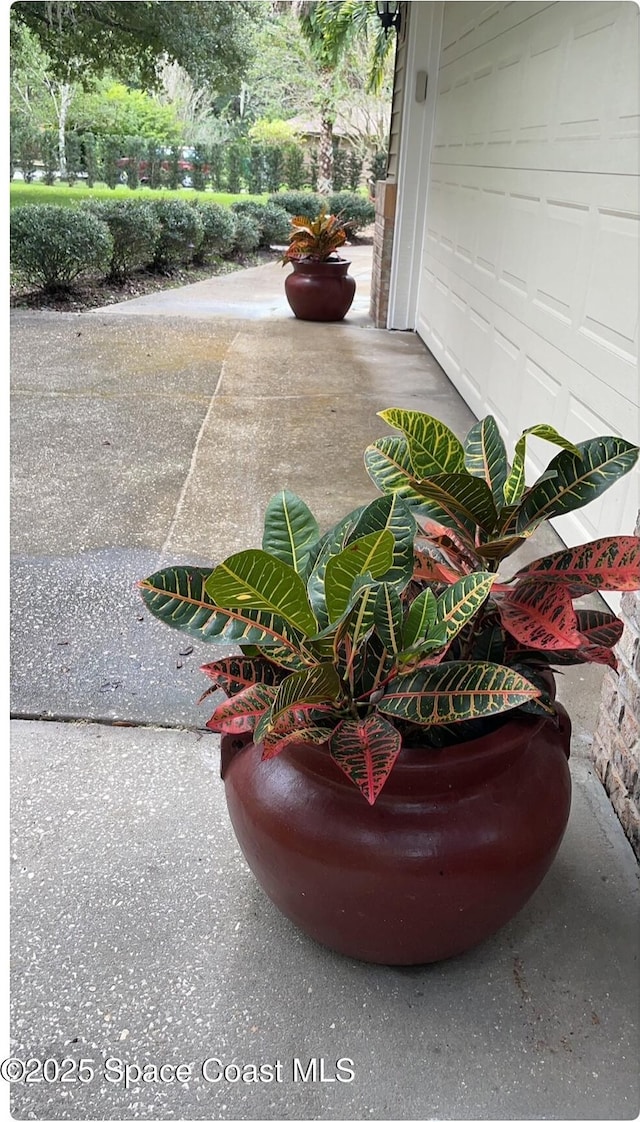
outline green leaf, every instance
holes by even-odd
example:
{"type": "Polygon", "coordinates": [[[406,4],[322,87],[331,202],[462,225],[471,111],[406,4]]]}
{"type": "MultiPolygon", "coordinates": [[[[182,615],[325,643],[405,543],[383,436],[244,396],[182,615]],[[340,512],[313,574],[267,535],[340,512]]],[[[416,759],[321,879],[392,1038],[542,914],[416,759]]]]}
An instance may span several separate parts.
{"type": "Polygon", "coordinates": [[[420,640],[426,639],[436,622],[437,616],[437,608],[435,596],[431,589],[427,588],[418,595],[412,603],[407,614],[403,630],[403,648],[414,647],[420,640]]]}
{"type": "Polygon", "coordinates": [[[400,593],[412,578],[414,563],[414,543],[417,532],[417,523],[407,504],[397,495],[379,497],[366,506],[362,512],[355,527],[350,533],[348,539],[349,543],[377,531],[387,530],[392,533],[394,541],[392,563],[384,575],[385,582],[394,584],[400,593]]]}
{"type": "Polygon", "coordinates": [[[472,618],[488,597],[492,585],[496,578],[496,574],[485,572],[480,572],[467,575],[448,588],[437,600],[437,622],[446,626],[446,643],[449,644],[453,639],[472,618]]]}
{"type": "Polygon", "coordinates": [[[361,507],[351,512],[341,520],[324,535],[320,542],[317,554],[307,581],[307,591],[317,620],[320,628],[325,627],[329,624],[329,618],[326,607],[324,582],[327,564],[330,558],[340,553],[349,534],[355,527],[361,514],[365,507],[361,507]]]}
{"type": "Polygon", "coordinates": [[[492,493],[496,509],[500,510],[504,503],[504,491],[508,470],[507,455],[505,445],[494,417],[489,415],[477,423],[470,429],[464,442],[465,464],[467,471],[472,475],[484,480],[492,493]]]}
{"type": "Polygon", "coordinates": [[[512,529],[517,533],[523,532],[530,526],[581,508],[600,496],[615,482],[632,468],[637,460],[638,448],[623,439],[613,436],[605,436],[581,442],[577,447],[580,455],[575,455],[568,451],[561,452],[551,462],[544,476],[531,488],[503,531],[512,529]]]}
{"type": "Polygon", "coordinates": [[[461,474],[434,475],[419,484],[419,491],[424,497],[425,505],[431,518],[460,532],[465,533],[468,541],[474,541],[477,527],[481,528],[487,533],[492,533],[496,525],[498,515],[492,498],[491,491],[483,480],[477,479],[465,473],[461,474]]]}
{"type": "Polygon", "coordinates": [[[381,639],[386,650],[391,654],[396,655],[402,645],[403,606],[398,592],[391,586],[384,583],[378,588],[374,605],[373,621],[377,632],[381,639]]]}
{"type": "Polygon", "coordinates": [[[450,429],[437,418],[417,411],[393,408],[382,411],[378,415],[386,422],[403,433],[407,440],[409,456],[415,475],[421,480],[433,474],[463,472],[465,465],[464,448],[460,441],[450,429]]]}
{"type": "Polygon", "coordinates": [[[480,557],[486,560],[500,561],[504,559],[516,550],[525,542],[532,531],[528,531],[521,535],[495,538],[477,547],[477,552],[480,557]]]}
{"type": "Polygon", "coordinates": [[[283,643],[294,649],[299,648],[302,636],[283,619],[272,612],[239,613],[217,605],[206,590],[206,583],[215,572],[209,569],[171,567],[157,572],[139,583],[142,598],[152,614],[170,626],[206,642],[210,641],[239,642],[244,639],[252,643],[283,643]]]}
{"type": "Polygon", "coordinates": [[[344,773],[361,791],[371,806],[375,802],[389,775],[402,746],[401,733],[388,722],[377,715],[373,715],[361,721],[343,721],[332,734],[329,753],[344,773]]]}
{"type": "Polygon", "coordinates": [[[504,666],[491,663],[447,662],[440,665],[421,669],[411,673],[399,675],[387,686],[384,696],[378,704],[378,711],[419,724],[445,724],[495,715],[525,703],[538,696],[539,691],[521,675],[504,666]]]}
{"type": "Polygon", "coordinates": [[[504,502],[508,504],[517,503],[525,491],[525,454],[527,435],[533,435],[552,443],[568,451],[574,455],[580,457],[579,447],[562,436],[551,425],[539,424],[524,430],[515,447],[513,465],[504,486],[504,502]]]}
{"type": "Polygon", "coordinates": [[[262,547],[264,551],[280,559],[290,566],[305,579],[312,554],[315,546],[319,540],[319,529],[315,518],[304,501],[291,492],[283,490],[271,499],[266,509],[262,547]]]}
{"type": "Polygon", "coordinates": [[[323,663],[308,669],[291,674],[281,684],[272,705],[270,723],[271,728],[277,716],[292,708],[315,707],[324,702],[334,703],[343,699],[342,685],[335,666],[329,663],[323,663]]]}
{"type": "Polygon", "coordinates": [[[388,437],[376,441],[366,449],[364,457],[365,467],[370,477],[377,487],[385,494],[397,494],[413,510],[422,505],[423,500],[416,490],[419,480],[414,474],[409,455],[407,442],[404,438],[388,437]]]}
{"type": "Polygon", "coordinates": [[[327,563],[324,581],[326,606],[330,621],[336,622],[349,605],[351,600],[354,581],[357,577],[369,574],[375,578],[387,573],[393,562],[394,537],[389,530],[384,529],[358,538],[350,542],[338,555],[330,557],[327,563]]]}
{"type": "Polygon", "coordinates": [[[206,592],[219,606],[236,610],[253,609],[275,613],[308,636],[313,635],[318,628],[308,600],[305,586],[300,576],[285,563],[261,550],[249,549],[233,555],[225,560],[216,568],[206,582],[206,592]]]}

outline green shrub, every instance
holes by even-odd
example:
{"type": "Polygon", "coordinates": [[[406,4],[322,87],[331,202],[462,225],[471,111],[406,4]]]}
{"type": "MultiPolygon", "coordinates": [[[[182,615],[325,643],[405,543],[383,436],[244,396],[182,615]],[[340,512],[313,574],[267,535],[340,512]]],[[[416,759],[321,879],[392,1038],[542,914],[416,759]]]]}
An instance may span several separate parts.
{"type": "Polygon", "coordinates": [[[213,255],[227,256],[235,249],[236,227],[236,219],[229,209],[216,203],[200,202],[196,200],[192,205],[199,215],[202,227],[202,239],[194,254],[194,261],[199,264],[203,263],[213,255]]]}
{"type": "Polygon", "coordinates": [[[82,208],[106,223],[112,235],[113,245],[109,271],[109,280],[122,280],[136,268],[146,265],[150,265],[154,258],[156,244],[160,234],[161,226],[152,203],[139,202],[133,199],[119,200],[88,200],[82,204],[82,208]]]}
{"type": "Polygon", "coordinates": [[[319,214],[323,204],[321,196],[309,191],[283,191],[272,194],[269,198],[269,202],[285,209],[290,216],[301,215],[314,219],[319,214]]]}
{"type": "Polygon", "coordinates": [[[241,146],[235,142],[227,146],[227,189],[229,193],[236,194],[240,193],[242,183],[243,163],[243,152],[241,146]]]}
{"type": "Polygon", "coordinates": [[[290,215],[284,208],[272,202],[261,204],[250,200],[237,202],[231,205],[231,210],[236,216],[246,215],[252,218],[258,225],[260,236],[259,247],[268,248],[272,245],[283,245],[287,243],[290,231],[290,215]]]}
{"type": "Polygon", "coordinates": [[[151,205],[160,224],[160,232],[156,244],[153,266],[157,271],[166,271],[188,262],[196,251],[202,239],[203,229],[199,210],[186,201],[166,199],[168,200],[153,200],[151,205]]]}
{"type": "Polygon", "coordinates": [[[291,229],[290,216],[287,210],[281,206],[269,201],[263,208],[263,215],[261,223],[261,247],[268,248],[273,245],[286,245],[291,229]]]}
{"type": "Polygon", "coordinates": [[[304,187],[307,175],[303,150],[298,143],[287,147],[285,155],[285,159],[284,178],[289,190],[296,191],[304,187]]]}
{"type": "Polygon", "coordinates": [[[359,157],[355,151],[350,151],[347,163],[347,175],[348,181],[347,185],[352,192],[357,192],[363,172],[363,158],[359,157]]]}
{"type": "Polygon", "coordinates": [[[366,196],[351,192],[339,192],[329,196],[327,203],[329,211],[334,214],[340,214],[348,234],[351,238],[361,229],[373,223],[375,219],[375,206],[366,196]]]}
{"type": "Polygon", "coordinates": [[[15,208],[10,215],[10,246],[11,262],[28,282],[35,283],[48,292],[69,288],[73,280],[83,273],[94,270],[103,271],[108,267],[113,249],[113,240],[108,226],[94,215],[79,208],[58,207],[50,204],[35,205],[15,208]]]}
{"type": "Polygon", "coordinates": [[[236,214],[235,250],[240,253],[248,253],[257,248],[260,243],[260,228],[258,222],[248,214],[236,214]]]}

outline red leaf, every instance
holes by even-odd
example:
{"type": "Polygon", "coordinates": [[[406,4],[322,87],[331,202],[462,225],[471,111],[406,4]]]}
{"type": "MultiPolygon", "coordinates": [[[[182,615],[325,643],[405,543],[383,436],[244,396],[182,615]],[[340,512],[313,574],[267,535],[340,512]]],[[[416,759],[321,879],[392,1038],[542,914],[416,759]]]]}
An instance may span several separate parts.
{"type": "Polygon", "coordinates": [[[586,646],[575,649],[564,651],[555,651],[549,654],[549,661],[556,666],[594,663],[606,665],[615,670],[618,670],[618,661],[611,650],[602,646],[586,646]]]}
{"type": "MultiPolygon", "coordinates": [[[[227,657],[199,667],[215,684],[214,688],[223,689],[231,698],[250,685],[259,682],[271,685],[276,685],[283,679],[284,673],[271,663],[262,658],[234,657],[227,657]]],[[[204,696],[214,691],[210,688],[204,696]]]]}
{"type": "Polygon", "coordinates": [[[578,621],[572,606],[571,597],[568,590],[561,586],[526,582],[509,595],[495,596],[495,604],[499,611],[503,626],[522,644],[529,649],[552,650],[565,650],[579,647],[583,641],[578,630],[578,621]]]}
{"type": "Polygon", "coordinates": [[[623,622],[615,616],[605,612],[584,609],[575,611],[578,622],[578,627],[584,643],[589,646],[602,647],[612,647],[619,641],[622,636],[624,628],[623,622]]]}
{"type": "Polygon", "coordinates": [[[284,712],[279,714],[263,740],[262,760],[271,759],[291,744],[302,741],[309,743],[321,744],[329,742],[332,730],[317,726],[316,722],[331,712],[331,706],[302,706],[297,708],[288,709],[284,712]]]}
{"type": "Polygon", "coordinates": [[[253,731],[260,717],[270,708],[277,691],[278,687],[274,685],[267,685],[263,683],[255,683],[233,697],[221,703],[216,709],[206,727],[215,732],[228,733],[235,733],[253,731]]]}
{"type": "Polygon", "coordinates": [[[528,582],[533,580],[564,585],[574,598],[595,590],[628,591],[640,588],[640,538],[635,536],[621,536],[603,538],[549,555],[531,563],[516,573],[514,579],[528,582]]]}
{"type": "Polygon", "coordinates": [[[377,714],[360,721],[343,721],[332,734],[329,753],[341,769],[358,787],[372,806],[383,788],[401,748],[401,733],[377,714]]]}
{"type": "Polygon", "coordinates": [[[446,554],[452,565],[460,569],[459,575],[465,575],[476,570],[479,566],[478,559],[469,546],[453,529],[443,526],[434,520],[417,516],[417,520],[423,534],[430,543],[446,554]]]}
{"type": "Polygon", "coordinates": [[[417,549],[414,553],[414,560],[413,579],[419,581],[431,581],[450,584],[455,583],[463,574],[439,562],[429,554],[417,549]]]}

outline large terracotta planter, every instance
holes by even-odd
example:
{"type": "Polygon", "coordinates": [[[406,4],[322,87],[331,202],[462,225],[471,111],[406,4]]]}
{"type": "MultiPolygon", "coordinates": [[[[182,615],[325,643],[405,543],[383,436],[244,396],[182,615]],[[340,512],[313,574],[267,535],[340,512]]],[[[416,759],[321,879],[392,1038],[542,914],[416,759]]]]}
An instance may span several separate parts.
{"type": "Polygon", "coordinates": [[[330,322],[342,320],[352,304],[356,286],[354,278],[348,275],[349,261],[338,259],[323,262],[305,261],[292,261],[293,271],[285,277],[285,292],[288,302],[296,317],[305,320],[330,322]]]}
{"type": "Polygon", "coordinates": [[[550,867],[567,825],[571,795],[568,764],[570,721],[561,706],[559,726],[540,718],[507,720],[498,732],[443,750],[403,748],[383,791],[372,808],[333,762],[326,749],[302,744],[290,747],[273,759],[262,763],[260,747],[231,736],[222,737],[222,769],[229,812],[239,844],[257,880],[276,906],[308,935],[338,952],[363,960],[388,964],[417,964],[438,960],[463,952],[497,931],[524,906],[550,867]]]}

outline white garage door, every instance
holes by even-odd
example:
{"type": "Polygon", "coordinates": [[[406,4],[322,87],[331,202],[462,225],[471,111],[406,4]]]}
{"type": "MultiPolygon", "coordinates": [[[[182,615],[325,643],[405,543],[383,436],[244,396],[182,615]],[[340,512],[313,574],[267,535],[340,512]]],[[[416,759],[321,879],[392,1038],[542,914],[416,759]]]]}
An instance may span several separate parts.
{"type": "MultiPolygon", "coordinates": [[[[639,152],[638,9],[635,3],[446,3],[424,242],[416,328],[476,415],[494,413],[510,446],[525,426],[546,421],[574,441],[609,432],[638,441],[638,158],[639,152]]],[[[557,519],[556,528],[568,545],[615,532],[633,533],[639,503],[637,476],[629,477],[583,511],[557,519]]],[[[550,445],[533,440],[529,470],[537,473],[554,453],[550,445]]]]}

